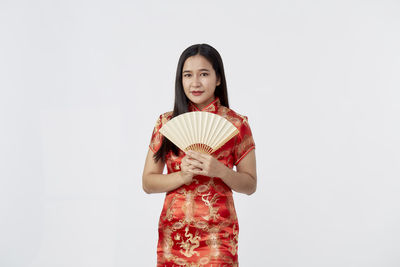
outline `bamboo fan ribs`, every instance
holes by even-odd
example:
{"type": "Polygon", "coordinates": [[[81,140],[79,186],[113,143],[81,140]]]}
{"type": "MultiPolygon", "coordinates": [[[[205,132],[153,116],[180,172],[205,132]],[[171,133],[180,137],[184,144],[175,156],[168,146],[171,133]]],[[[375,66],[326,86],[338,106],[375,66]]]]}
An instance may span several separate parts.
{"type": "Polygon", "coordinates": [[[179,148],[185,152],[189,150],[192,150],[208,154],[211,154],[227,142],[239,132],[237,128],[233,124],[223,117],[213,113],[202,111],[194,111],[182,114],[173,118],[163,125],[160,132],[179,148]]]}

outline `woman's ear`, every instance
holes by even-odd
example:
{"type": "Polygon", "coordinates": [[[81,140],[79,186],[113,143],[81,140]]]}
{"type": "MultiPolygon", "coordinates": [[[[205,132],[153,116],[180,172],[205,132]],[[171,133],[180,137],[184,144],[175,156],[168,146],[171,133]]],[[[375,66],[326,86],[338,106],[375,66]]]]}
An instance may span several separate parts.
{"type": "Polygon", "coordinates": [[[218,76],[216,85],[219,86],[221,84],[220,77],[219,78],[218,76]]]}

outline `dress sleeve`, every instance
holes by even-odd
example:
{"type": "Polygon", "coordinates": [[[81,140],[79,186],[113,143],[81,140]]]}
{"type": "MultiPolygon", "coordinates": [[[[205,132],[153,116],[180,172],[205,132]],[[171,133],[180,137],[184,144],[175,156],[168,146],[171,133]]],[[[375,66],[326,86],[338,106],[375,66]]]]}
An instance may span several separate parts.
{"type": "Polygon", "coordinates": [[[247,116],[244,116],[244,118],[239,128],[238,127],[239,132],[237,136],[236,142],[234,148],[234,165],[238,165],[241,160],[253,149],[255,149],[255,143],[253,139],[252,133],[249,125],[247,116]]]}
{"type": "Polygon", "coordinates": [[[151,138],[149,146],[150,149],[155,153],[158,151],[161,146],[163,140],[163,136],[159,131],[162,126],[162,113],[158,118],[154,127],[151,138]]]}

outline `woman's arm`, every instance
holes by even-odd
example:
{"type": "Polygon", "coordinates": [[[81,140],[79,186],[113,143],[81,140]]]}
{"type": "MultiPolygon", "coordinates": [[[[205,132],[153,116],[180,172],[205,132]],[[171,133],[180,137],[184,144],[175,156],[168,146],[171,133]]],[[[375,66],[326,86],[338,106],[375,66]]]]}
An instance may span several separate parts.
{"type": "Polygon", "coordinates": [[[248,153],[239,163],[236,167],[237,172],[225,166],[225,172],[221,176],[221,178],[232,190],[249,195],[253,194],[256,191],[257,183],[256,164],[255,153],[254,149],[248,153]]]}
{"type": "Polygon", "coordinates": [[[170,174],[163,174],[163,171],[165,164],[161,159],[156,163],[153,158],[154,152],[149,148],[146,159],[142,177],[142,184],[143,190],[147,193],[158,193],[170,191],[182,185],[184,180],[180,176],[179,172],[175,172],[170,174]]]}
{"type": "Polygon", "coordinates": [[[191,171],[194,174],[204,175],[212,177],[218,177],[233,190],[240,193],[244,193],[250,195],[256,191],[257,182],[255,150],[253,149],[242,159],[236,167],[237,172],[229,168],[210,155],[203,154],[196,152],[188,152],[188,156],[189,154],[192,159],[188,160],[191,164],[199,169],[191,171]]]}
{"type": "MultiPolygon", "coordinates": [[[[156,163],[153,158],[154,153],[150,148],[149,150],[146,159],[145,165],[142,177],[142,184],[143,190],[147,193],[156,193],[167,192],[175,189],[179,187],[184,184],[189,184],[192,180],[194,175],[188,170],[197,169],[189,164],[184,164],[180,171],[168,174],[163,174],[163,171],[165,163],[160,160],[156,163]]],[[[189,157],[185,156],[182,160],[182,162],[186,162],[189,157]]]]}

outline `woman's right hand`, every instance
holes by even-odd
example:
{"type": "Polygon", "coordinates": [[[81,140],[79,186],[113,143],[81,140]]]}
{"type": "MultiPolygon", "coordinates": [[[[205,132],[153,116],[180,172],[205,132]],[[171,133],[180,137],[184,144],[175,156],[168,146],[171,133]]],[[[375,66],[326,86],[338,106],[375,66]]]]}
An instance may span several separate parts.
{"type": "Polygon", "coordinates": [[[182,158],[181,162],[181,166],[180,164],[181,169],[180,173],[183,183],[187,185],[191,183],[195,174],[190,170],[198,169],[197,167],[193,166],[190,162],[190,161],[195,159],[191,158],[187,155],[186,155],[182,158]]]}

